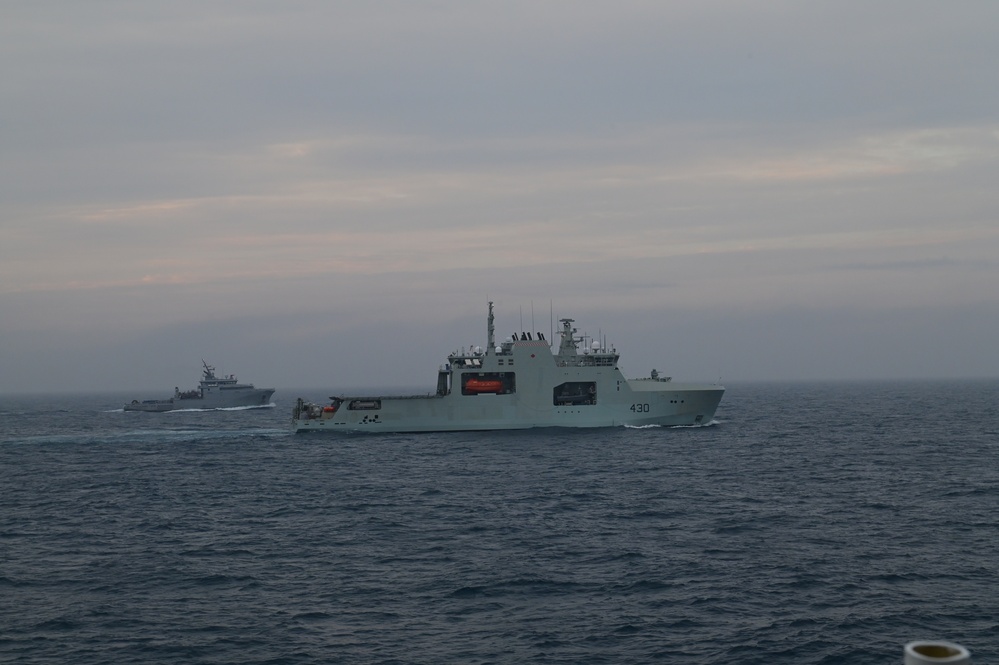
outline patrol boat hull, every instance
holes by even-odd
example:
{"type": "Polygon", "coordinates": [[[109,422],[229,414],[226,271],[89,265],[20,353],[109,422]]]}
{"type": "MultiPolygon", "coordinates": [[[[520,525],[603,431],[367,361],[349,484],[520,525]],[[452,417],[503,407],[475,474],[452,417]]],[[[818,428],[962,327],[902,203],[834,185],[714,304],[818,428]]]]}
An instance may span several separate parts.
{"type": "Polygon", "coordinates": [[[556,353],[542,335],[521,333],[496,346],[493,340],[493,316],[490,302],[487,348],[452,353],[438,373],[437,392],[423,395],[333,396],[327,406],[297,400],[291,424],[296,432],[427,432],[523,429],[543,427],[589,428],[623,426],[697,426],[711,424],[725,388],[712,384],[687,384],[660,377],[654,369],[648,379],[626,379],[618,368],[618,354],[596,342],[581,353],[578,348],[585,338],[574,337],[573,319],[562,319],[561,342],[556,353]]]}
{"type": "Polygon", "coordinates": [[[234,375],[218,377],[214,374],[215,367],[209,366],[203,359],[203,376],[197,389],[183,392],[176,388],[173,398],[158,400],[134,400],[123,407],[125,411],[160,412],[195,409],[214,409],[248,407],[261,407],[270,406],[270,400],[276,389],[256,389],[253,384],[240,384],[234,375]]]}

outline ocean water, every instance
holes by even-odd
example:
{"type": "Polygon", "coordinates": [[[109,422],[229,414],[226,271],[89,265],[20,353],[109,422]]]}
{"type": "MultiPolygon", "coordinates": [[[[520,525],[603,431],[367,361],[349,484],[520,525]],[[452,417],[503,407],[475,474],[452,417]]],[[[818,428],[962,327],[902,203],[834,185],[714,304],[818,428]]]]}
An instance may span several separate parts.
{"type": "Polygon", "coordinates": [[[730,385],[714,423],[707,427],[398,435],[293,435],[287,430],[295,391],[278,392],[274,409],[150,414],[121,412],[126,395],[0,397],[0,662],[35,663],[845,663],[902,663],[902,644],[913,639],[950,639],[970,648],[975,663],[999,663],[999,381],[730,385]]]}

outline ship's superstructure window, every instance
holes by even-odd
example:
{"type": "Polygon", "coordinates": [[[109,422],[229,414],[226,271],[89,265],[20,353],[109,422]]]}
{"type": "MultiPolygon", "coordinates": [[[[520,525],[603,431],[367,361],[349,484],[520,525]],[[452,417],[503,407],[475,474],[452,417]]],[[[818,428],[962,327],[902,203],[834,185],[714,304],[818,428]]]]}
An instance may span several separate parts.
{"type": "Polygon", "coordinates": [[[355,399],[348,402],[347,410],[381,410],[381,399],[355,399]]]}

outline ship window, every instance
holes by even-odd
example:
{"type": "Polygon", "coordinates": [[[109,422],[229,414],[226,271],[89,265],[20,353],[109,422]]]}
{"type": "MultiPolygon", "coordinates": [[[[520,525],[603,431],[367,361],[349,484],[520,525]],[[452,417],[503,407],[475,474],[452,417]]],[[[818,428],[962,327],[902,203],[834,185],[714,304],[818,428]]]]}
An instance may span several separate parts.
{"type": "Polygon", "coordinates": [[[553,390],[553,403],[555,406],[580,405],[595,405],[597,401],[596,382],[566,382],[557,386],[553,390]]]}
{"type": "Polygon", "coordinates": [[[377,410],[381,409],[381,399],[356,399],[349,402],[347,406],[348,410],[377,410]]]}

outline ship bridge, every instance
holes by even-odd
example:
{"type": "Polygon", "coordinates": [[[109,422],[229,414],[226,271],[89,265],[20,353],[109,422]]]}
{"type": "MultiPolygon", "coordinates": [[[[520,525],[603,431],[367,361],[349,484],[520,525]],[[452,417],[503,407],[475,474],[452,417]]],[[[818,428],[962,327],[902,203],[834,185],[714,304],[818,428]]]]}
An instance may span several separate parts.
{"type": "Polygon", "coordinates": [[[575,320],[567,318],[559,319],[562,326],[560,333],[561,339],[558,352],[556,356],[556,364],[561,367],[575,366],[580,367],[613,367],[617,365],[619,354],[613,349],[607,349],[604,344],[596,340],[586,347],[586,336],[578,337],[574,334],[579,331],[572,326],[575,320]],[[584,347],[583,353],[579,353],[579,347],[582,343],[584,347]]]}

